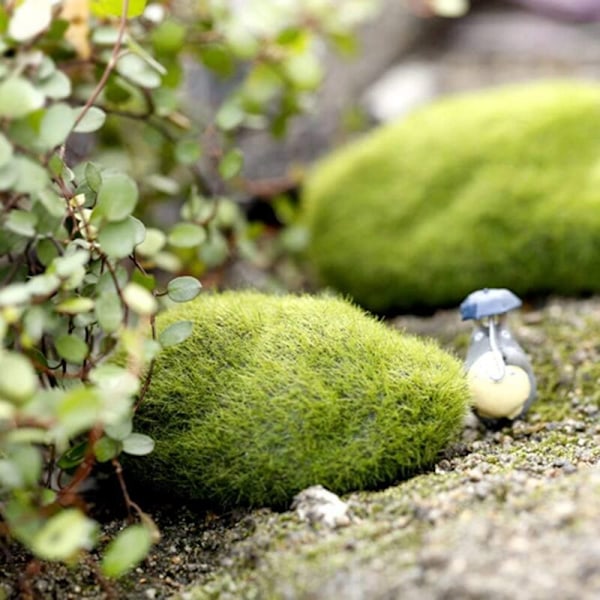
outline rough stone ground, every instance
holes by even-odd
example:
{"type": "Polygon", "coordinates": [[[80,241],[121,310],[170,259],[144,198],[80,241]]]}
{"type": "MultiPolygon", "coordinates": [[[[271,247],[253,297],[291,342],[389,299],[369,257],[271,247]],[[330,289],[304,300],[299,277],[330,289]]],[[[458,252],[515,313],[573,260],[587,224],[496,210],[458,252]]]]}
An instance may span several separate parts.
{"type": "MultiPolygon", "coordinates": [[[[171,504],[154,509],[150,498],[136,497],[159,523],[163,537],[147,561],[121,582],[103,588],[95,576],[92,563],[72,570],[54,564],[28,574],[29,590],[18,582],[28,560],[12,547],[0,555],[0,587],[5,597],[58,598],[168,598],[179,592],[179,598],[189,600],[212,598],[234,599],[267,598],[293,600],[430,598],[543,599],[557,593],[564,599],[600,598],[600,465],[600,387],[600,298],[585,300],[552,300],[539,308],[529,307],[512,319],[514,332],[530,352],[539,381],[540,397],[525,420],[498,431],[488,431],[469,418],[461,440],[446,452],[431,470],[383,491],[354,493],[344,498],[351,506],[355,520],[350,526],[334,530],[306,525],[293,512],[275,513],[265,509],[220,516],[171,504]]],[[[456,311],[446,311],[427,318],[402,317],[390,325],[438,338],[443,345],[463,355],[470,326],[459,322],[456,311]]],[[[106,525],[106,534],[116,530],[124,521],[112,518],[106,525]]]]}

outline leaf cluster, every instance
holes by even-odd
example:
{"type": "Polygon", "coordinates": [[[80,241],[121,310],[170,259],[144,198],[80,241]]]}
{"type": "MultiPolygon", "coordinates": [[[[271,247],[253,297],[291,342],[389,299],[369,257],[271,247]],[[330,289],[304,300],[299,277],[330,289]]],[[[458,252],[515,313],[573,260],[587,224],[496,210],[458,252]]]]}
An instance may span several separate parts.
{"type": "Polygon", "coordinates": [[[269,16],[265,2],[252,3],[239,14],[223,2],[203,3],[185,18],[171,13],[167,4],[146,4],[146,0],[27,0],[5,3],[0,9],[0,513],[3,529],[40,559],[72,562],[96,548],[99,526],[85,511],[79,492],[100,462],[112,465],[123,490],[123,500],[136,520],[108,545],[100,562],[103,575],[116,578],[142,560],[159,533],[149,516],[129,497],[120,462],[121,453],[140,456],[153,452],[154,440],[134,430],[134,416],[151,380],[153,363],[159,352],[189,338],[193,323],[180,319],[149,339],[146,332],[154,329],[154,317],[163,305],[190,301],[202,290],[197,276],[227,260],[236,244],[241,248],[249,241],[246,225],[230,193],[242,182],[243,156],[235,144],[236,135],[245,127],[268,127],[282,133],[289,118],[302,110],[321,79],[317,45],[323,38],[341,39],[370,6],[370,0],[353,0],[345,17],[325,11],[330,2],[312,2],[269,16]],[[182,92],[184,61],[194,61],[221,77],[238,77],[214,114],[195,120],[186,115],[182,92]],[[176,206],[174,219],[162,220],[152,208],[157,199],[176,206]],[[120,366],[110,360],[117,345],[125,358],[120,366]]]}

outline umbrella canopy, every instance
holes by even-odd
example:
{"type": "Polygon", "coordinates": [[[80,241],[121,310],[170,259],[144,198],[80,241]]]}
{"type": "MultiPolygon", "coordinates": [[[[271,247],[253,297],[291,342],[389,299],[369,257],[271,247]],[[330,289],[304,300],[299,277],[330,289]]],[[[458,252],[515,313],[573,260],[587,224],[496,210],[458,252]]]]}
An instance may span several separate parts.
{"type": "Polygon", "coordinates": [[[522,302],[514,293],[507,289],[503,288],[485,288],[471,293],[460,305],[460,312],[463,320],[474,319],[479,319],[490,316],[505,313],[521,306],[522,302]]]}

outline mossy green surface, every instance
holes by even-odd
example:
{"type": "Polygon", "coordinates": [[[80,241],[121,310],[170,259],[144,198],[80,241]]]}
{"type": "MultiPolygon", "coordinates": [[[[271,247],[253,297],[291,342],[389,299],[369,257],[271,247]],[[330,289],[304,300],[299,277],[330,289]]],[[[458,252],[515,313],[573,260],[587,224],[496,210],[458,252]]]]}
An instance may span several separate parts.
{"type": "Polygon", "coordinates": [[[136,430],[152,435],[157,445],[152,455],[127,462],[128,475],[154,490],[222,506],[243,505],[286,505],[300,489],[319,483],[336,492],[378,487],[431,464],[440,450],[459,432],[468,402],[468,393],[461,363],[433,342],[394,332],[353,305],[339,299],[289,296],[278,297],[249,292],[214,294],[168,310],[157,319],[158,331],[181,319],[194,322],[194,334],[184,342],[164,350],[156,361],[149,391],[136,417],[136,430]]]}
{"type": "Polygon", "coordinates": [[[317,166],[306,182],[303,204],[311,239],[308,253],[322,282],[350,295],[360,304],[379,313],[456,304],[475,288],[506,287],[525,297],[553,292],[572,295],[600,289],[600,86],[582,83],[548,82],[497,89],[443,100],[338,151],[317,166]]]}

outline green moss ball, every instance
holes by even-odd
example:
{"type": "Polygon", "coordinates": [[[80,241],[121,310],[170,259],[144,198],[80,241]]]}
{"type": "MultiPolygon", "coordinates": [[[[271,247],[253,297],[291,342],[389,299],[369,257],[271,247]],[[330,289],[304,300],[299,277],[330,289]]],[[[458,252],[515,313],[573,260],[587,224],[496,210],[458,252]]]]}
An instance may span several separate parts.
{"type": "Polygon", "coordinates": [[[552,292],[571,295],[600,291],[600,86],[581,83],[548,82],[525,86],[515,86],[450,98],[431,105],[398,122],[382,128],[336,152],[319,164],[308,178],[304,196],[305,216],[311,239],[309,255],[322,282],[352,296],[358,303],[379,313],[415,308],[454,305],[475,289],[483,287],[507,287],[524,296],[541,295],[552,292]]]}
{"type": "Polygon", "coordinates": [[[153,454],[127,462],[128,475],[155,490],[224,507],[236,505],[285,505],[300,489],[319,483],[336,492],[380,486],[431,464],[460,428],[469,401],[462,364],[432,342],[397,333],[345,301],[339,299],[289,296],[278,297],[251,292],[214,294],[168,310],[157,319],[158,331],[179,320],[193,321],[193,335],[183,343],[165,349],[157,359],[147,396],[136,417],[136,430],[151,435],[157,442],[153,454]]]}

